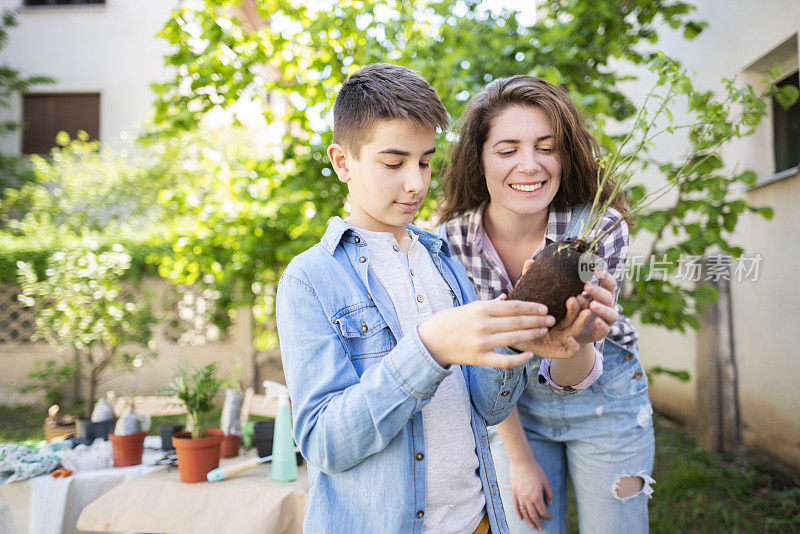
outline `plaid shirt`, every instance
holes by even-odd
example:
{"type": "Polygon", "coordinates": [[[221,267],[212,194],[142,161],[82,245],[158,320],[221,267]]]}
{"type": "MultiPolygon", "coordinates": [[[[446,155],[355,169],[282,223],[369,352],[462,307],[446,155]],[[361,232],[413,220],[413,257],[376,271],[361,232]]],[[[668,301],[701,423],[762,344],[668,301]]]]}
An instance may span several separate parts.
{"type": "MultiPolygon", "coordinates": [[[[510,294],[512,288],[504,266],[498,263],[487,250],[487,244],[483,242],[486,234],[482,226],[482,216],[486,203],[478,207],[463,213],[446,223],[447,238],[452,252],[464,265],[480,299],[494,299],[502,293],[510,294]]],[[[607,262],[609,272],[617,282],[617,295],[624,279],[625,259],[627,254],[629,235],[627,224],[622,222],[600,241],[596,254],[607,262]]],[[[545,237],[547,245],[563,238],[573,212],[569,209],[564,210],[551,207],[545,237]]],[[[618,321],[612,325],[608,338],[620,345],[630,348],[638,338],[638,334],[632,325],[629,318],[623,315],[621,306],[617,304],[617,310],[620,314],[618,321]]],[[[621,215],[611,207],[603,217],[597,236],[611,226],[621,215]]],[[[535,259],[540,249],[533,254],[535,259]]]]}

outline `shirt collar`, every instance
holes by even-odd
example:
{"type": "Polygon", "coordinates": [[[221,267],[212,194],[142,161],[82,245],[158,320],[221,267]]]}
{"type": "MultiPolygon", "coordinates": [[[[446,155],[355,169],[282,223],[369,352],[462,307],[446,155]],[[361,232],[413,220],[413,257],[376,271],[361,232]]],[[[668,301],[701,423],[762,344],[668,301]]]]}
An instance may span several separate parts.
{"type": "Polygon", "coordinates": [[[548,221],[545,236],[545,241],[554,242],[560,240],[563,236],[564,230],[568,224],[571,217],[571,210],[561,210],[551,205],[549,208],[548,221]]]}
{"type": "MultiPolygon", "coordinates": [[[[551,205],[549,209],[548,220],[545,236],[546,241],[555,242],[562,238],[563,230],[561,227],[566,228],[571,217],[571,209],[561,210],[551,205]]],[[[480,231],[483,226],[482,221],[483,215],[488,202],[484,202],[476,209],[470,211],[467,220],[467,238],[466,243],[471,243],[475,246],[477,250],[483,250],[484,246],[483,238],[484,232],[480,231]]]]}
{"type": "MultiPolygon", "coordinates": [[[[329,253],[333,254],[342,240],[358,245],[364,244],[364,240],[358,235],[358,229],[352,226],[340,217],[336,216],[330,219],[327,230],[321,240],[322,244],[329,253]]],[[[451,255],[450,249],[446,241],[433,233],[410,224],[405,227],[418,236],[419,242],[427,248],[433,255],[440,251],[447,256],[451,255]]]]}

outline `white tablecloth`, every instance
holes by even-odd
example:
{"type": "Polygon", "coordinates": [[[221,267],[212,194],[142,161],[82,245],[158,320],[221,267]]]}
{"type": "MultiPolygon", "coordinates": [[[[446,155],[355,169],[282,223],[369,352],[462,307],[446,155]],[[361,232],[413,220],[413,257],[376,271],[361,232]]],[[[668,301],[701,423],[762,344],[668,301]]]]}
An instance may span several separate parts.
{"type": "MultiPolygon", "coordinates": [[[[7,484],[0,489],[0,534],[78,534],[76,524],[81,511],[90,503],[124,481],[143,475],[155,469],[153,466],[141,465],[123,468],[110,468],[75,473],[69,477],[54,477],[47,475],[7,484]]],[[[161,452],[146,450],[144,460],[147,464],[161,456],[161,452]]]]}
{"type": "MultiPolygon", "coordinates": [[[[162,469],[120,484],[86,507],[77,523],[84,531],[124,532],[154,532],[172,534],[213,534],[228,533],[251,534],[301,534],[307,501],[308,479],[305,465],[298,467],[298,477],[295,481],[278,483],[271,480],[271,465],[263,464],[219,482],[180,483],[178,471],[162,469]]],[[[220,462],[229,465],[242,461],[241,457],[220,462]]],[[[251,451],[243,457],[255,457],[251,451]]]]}

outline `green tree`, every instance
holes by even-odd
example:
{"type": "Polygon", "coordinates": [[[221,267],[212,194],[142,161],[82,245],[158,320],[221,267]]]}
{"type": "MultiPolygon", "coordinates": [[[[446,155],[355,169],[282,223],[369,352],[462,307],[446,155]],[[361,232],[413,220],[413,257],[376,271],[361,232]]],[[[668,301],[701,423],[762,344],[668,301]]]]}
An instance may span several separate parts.
{"type": "MultiPolygon", "coordinates": [[[[39,75],[27,77],[21,76],[18,70],[3,64],[0,68],[0,107],[8,109],[11,103],[11,99],[18,93],[23,93],[33,86],[54,83],[52,78],[39,75]]],[[[24,157],[20,156],[0,153],[0,199],[2,199],[6,188],[19,188],[25,183],[33,180],[33,175],[24,157]]],[[[0,19],[0,50],[8,43],[8,30],[18,25],[16,14],[13,10],[3,9],[0,19]]],[[[18,130],[21,126],[21,122],[14,120],[0,121],[0,136],[6,135],[11,132],[18,130]]]]}
{"type": "Polygon", "coordinates": [[[57,145],[46,157],[31,155],[32,180],[18,188],[7,188],[5,198],[0,199],[0,280],[11,283],[17,279],[17,260],[23,259],[32,264],[38,274],[43,275],[46,261],[55,251],[79,248],[86,237],[96,240],[102,250],[109,250],[113,244],[122,243],[133,257],[132,264],[125,274],[129,278],[151,271],[155,275],[155,269],[145,263],[146,256],[165,244],[150,237],[165,234],[157,225],[163,219],[158,201],[159,191],[172,186],[173,173],[167,171],[173,166],[167,157],[171,141],[167,139],[146,146],[132,141],[123,147],[111,148],[89,140],[85,132],[79,132],[74,140],[62,131],[56,138],[57,145]]]}
{"type": "MultiPolygon", "coordinates": [[[[622,79],[608,64],[617,57],[639,64],[653,57],[636,51],[638,43],[656,41],[655,25],[663,21],[693,37],[704,25],[686,19],[692,8],[687,2],[663,0],[633,0],[623,3],[552,0],[545,5],[535,25],[521,26],[514,11],[486,12],[475,0],[405,1],[378,2],[367,0],[321,3],[312,8],[289,0],[209,0],[177,9],[159,34],[174,47],[165,62],[176,74],[166,82],[152,85],[156,92],[154,136],[173,136],[200,128],[206,115],[221,108],[229,110],[235,122],[242,120],[234,105],[246,99],[261,109],[265,123],[284,129],[277,150],[247,163],[252,179],[223,190],[234,202],[251,206],[232,217],[219,208],[201,203],[186,206],[198,222],[189,228],[177,228],[181,243],[161,265],[175,281],[191,281],[208,274],[211,283],[227,289],[236,286],[243,292],[274,282],[290,258],[317,241],[331,215],[342,214],[346,188],[332,177],[324,154],[331,139],[330,111],[338,86],[360,66],[377,61],[395,61],[417,70],[434,85],[452,116],[459,116],[468,98],[494,77],[523,73],[538,75],[566,86],[586,112],[595,118],[627,119],[635,109],[615,85],[622,79]],[[235,255],[219,244],[236,241],[235,255]]],[[[420,215],[432,215],[438,185],[434,179],[432,195],[420,215]]],[[[434,159],[434,177],[447,158],[434,159]]],[[[440,145],[445,156],[448,142],[442,138],[440,145]]],[[[234,299],[251,299],[240,292],[234,299]]]]}
{"type": "Polygon", "coordinates": [[[125,291],[120,279],[130,266],[131,256],[120,246],[113,246],[111,251],[98,252],[96,243],[86,242],[82,248],[54,254],[50,260],[44,277],[38,276],[29,263],[19,262],[19,280],[22,290],[20,301],[27,306],[35,306],[36,338],[44,339],[58,351],[65,367],[74,369],[85,382],[84,417],[90,417],[98,383],[114,368],[132,369],[140,365],[143,359],[153,356],[151,326],[157,321],[142,297],[125,291]]]}

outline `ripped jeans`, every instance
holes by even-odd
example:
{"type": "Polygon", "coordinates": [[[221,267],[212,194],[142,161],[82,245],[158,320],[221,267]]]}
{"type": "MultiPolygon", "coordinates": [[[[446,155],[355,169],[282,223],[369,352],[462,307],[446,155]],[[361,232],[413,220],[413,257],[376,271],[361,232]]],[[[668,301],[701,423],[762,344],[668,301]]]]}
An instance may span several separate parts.
{"type": "MultiPolygon", "coordinates": [[[[566,533],[567,490],[567,475],[571,478],[576,497],[580,532],[594,534],[647,533],[649,526],[647,504],[653,490],[651,477],[654,458],[654,438],[651,406],[647,390],[647,378],[639,361],[637,347],[630,351],[606,339],[604,350],[604,374],[588,389],[570,396],[558,396],[536,381],[530,381],[518,404],[520,417],[534,455],[547,477],[554,494],[553,504],[547,508],[553,520],[542,520],[547,533],[566,533]],[[629,476],[641,477],[643,484],[642,490],[629,497],[619,498],[616,485],[619,480],[629,476]]],[[[490,428],[490,443],[505,513],[511,534],[537,532],[517,516],[509,482],[508,457],[499,435],[494,428],[490,428]]],[[[538,357],[530,364],[538,368],[538,357]]],[[[534,377],[539,369],[533,369],[534,377]]]]}

